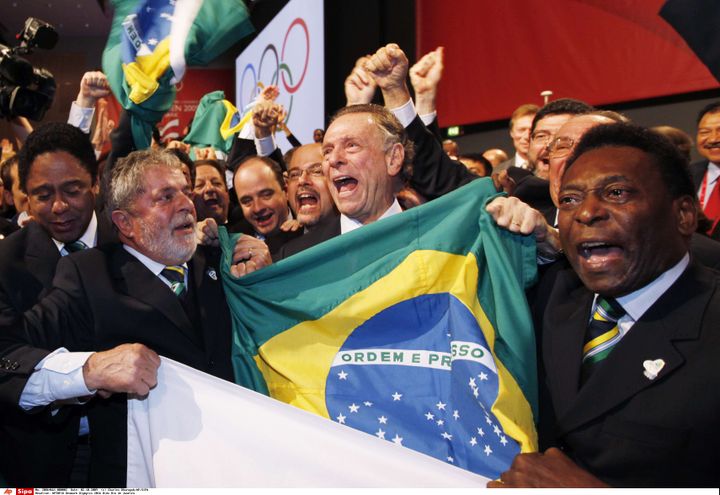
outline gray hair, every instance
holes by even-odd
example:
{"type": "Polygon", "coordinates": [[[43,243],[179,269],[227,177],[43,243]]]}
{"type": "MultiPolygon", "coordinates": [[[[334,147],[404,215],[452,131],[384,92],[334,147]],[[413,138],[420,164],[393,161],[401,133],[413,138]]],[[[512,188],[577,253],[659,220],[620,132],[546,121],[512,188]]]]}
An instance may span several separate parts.
{"type": "Polygon", "coordinates": [[[117,210],[129,210],[136,199],[145,192],[145,183],[144,178],[149,170],[163,167],[175,170],[182,171],[182,162],[174,155],[168,152],[149,149],[136,151],[118,160],[112,170],[106,204],[108,215],[117,210]]]}

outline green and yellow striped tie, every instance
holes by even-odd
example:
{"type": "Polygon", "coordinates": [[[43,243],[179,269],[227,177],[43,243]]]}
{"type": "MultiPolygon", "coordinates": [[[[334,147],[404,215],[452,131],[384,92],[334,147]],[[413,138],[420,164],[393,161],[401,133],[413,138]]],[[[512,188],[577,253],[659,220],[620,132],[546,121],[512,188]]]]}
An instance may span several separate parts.
{"type": "Polygon", "coordinates": [[[161,271],[161,275],[171,282],[170,288],[178,297],[182,297],[186,289],[185,282],[186,267],[179,265],[167,266],[161,271]]]}
{"type": "Polygon", "coordinates": [[[621,337],[617,322],[625,313],[617,301],[611,298],[598,297],[593,315],[586,332],[583,350],[581,381],[584,383],[598,364],[607,357],[621,337]]]}

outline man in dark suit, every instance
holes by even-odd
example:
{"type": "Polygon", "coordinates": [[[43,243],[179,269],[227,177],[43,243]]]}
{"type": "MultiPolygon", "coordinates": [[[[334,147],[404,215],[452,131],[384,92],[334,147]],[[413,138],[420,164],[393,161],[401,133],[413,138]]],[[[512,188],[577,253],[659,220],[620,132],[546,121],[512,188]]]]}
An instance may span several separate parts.
{"type": "MultiPolygon", "coordinates": [[[[14,174],[20,190],[27,194],[27,202],[34,219],[21,230],[0,243],[0,321],[9,322],[29,309],[43,297],[51,287],[58,261],[80,242],[86,247],[90,248],[116,237],[105,216],[94,212],[97,183],[97,165],[92,147],[86,135],[71,125],[55,123],[39,126],[28,138],[19,155],[18,168],[14,174]]],[[[43,486],[68,486],[77,442],[87,440],[78,436],[81,408],[74,408],[72,412],[49,421],[41,415],[28,415],[14,409],[4,408],[0,437],[5,448],[0,451],[0,465],[7,479],[16,485],[43,486]]]]}
{"type": "Polygon", "coordinates": [[[719,184],[720,178],[720,102],[714,102],[702,108],[698,115],[697,124],[696,146],[699,153],[704,159],[690,165],[690,171],[701,207],[712,224],[707,232],[711,237],[720,238],[720,188],[719,184]]]}
{"type": "MultiPolygon", "coordinates": [[[[113,169],[107,207],[117,228],[120,241],[62,258],[58,264],[52,290],[16,324],[5,326],[0,333],[0,353],[9,364],[0,371],[0,400],[29,409],[57,401],[98,393],[86,406],[91,434],[90,486],[124,486],[126,473],[126,393],[145,394],[153,386],[159,361],[155,352],[228,380],[233,378],[230,356],[230,319],[219,277],[218,257],[212,251],[196,250],[195,229],[195,212],[190,196],[190,188],[175,157],[163,152],[141,151],[120,160],[113,169]],[[51,354],[37,349],[58,349],[51,354]]],[[[245,235],[236,246],[236,260],[244,260],[232,266],[234,275],[242,275],[270,263],[269,253],[264,243],[245,235]]]]}
{"type": "Polygon", "coordinates": [[[720,280],[717,273],[691,261],[687,246],[698,221],[692,184],[681,155],[670,142],[644,128],[620,123],[595,127],[585,134],[567,165],[560,191],[559,237],[571,267],[554,266],[552,277],[542,280],[544,299],[537,306],[545,390],[540,416],[541,444],[555,446],[542,453],[518,455],[510,469],[489,486],[718,486],[720,457],[716,446],[720,438],[720,370],[716,364],[720,346],[720,280]]]}

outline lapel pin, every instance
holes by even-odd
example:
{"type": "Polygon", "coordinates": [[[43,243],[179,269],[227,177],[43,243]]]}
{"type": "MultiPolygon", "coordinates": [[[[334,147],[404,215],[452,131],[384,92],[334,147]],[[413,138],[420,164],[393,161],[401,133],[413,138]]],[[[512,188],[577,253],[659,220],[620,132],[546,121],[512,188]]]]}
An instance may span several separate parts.
{"type": "Polygon", "coordinates": [[[207,274],[212,280],[217,281],[217,274],[214,268],[210,268],[207,270],[207,274]]]}
{"type": "Polygon", "coordinates": [[[643,373],[648,379],[653,380],[656,378],[665,365],[665,361],[661,359],[657,359],[655,360],[647,360],[643,362],[644,371],[643,373]]]}

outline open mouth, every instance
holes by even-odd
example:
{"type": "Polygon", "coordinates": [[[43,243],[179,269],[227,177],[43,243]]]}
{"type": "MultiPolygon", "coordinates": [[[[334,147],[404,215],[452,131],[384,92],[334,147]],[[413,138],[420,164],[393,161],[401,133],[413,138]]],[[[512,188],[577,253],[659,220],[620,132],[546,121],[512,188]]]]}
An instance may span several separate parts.
{"type": "Polygon", "coordinates": [[[173,231],[174,231],[181,235],[188,235],[193,234],[194,236],[195,223],[193,219],[188,219],[177,224],[173,227],[173,231]]]}
{"type": "Polygon", "coordinates": [[[274,215],[274,211],[270,210],[270,211],[261,213],[256,215],[254,215],[254,219],[258,227],[266,227],[270,225],[272,221],[274,215]]]}
{"type": "Polygon", "coordinates": [[[304,190],[306,191],[301,191],[296,194],[296,198],[297,206],[299,211],[307,210],[315,208],[318,205],[319,201],[318,195],[314,191],[304,190]]]}
{"type": "Polygon", "coordinates": [[[333,183],[337,190],[339,195],[348,194],[352,193],[356,188],[358,184],[358,180],[350,176],[340,176],[333,179],[333,183]]]}
{"type": "Polygon", "coordinates": [[[577,251],[581,258],[587,263],[591,265],[600,265],[618,258],[622,257],[624,249],[620,246],[600,241],[593,241],[580,243],[577,248],[577,251]]]}

